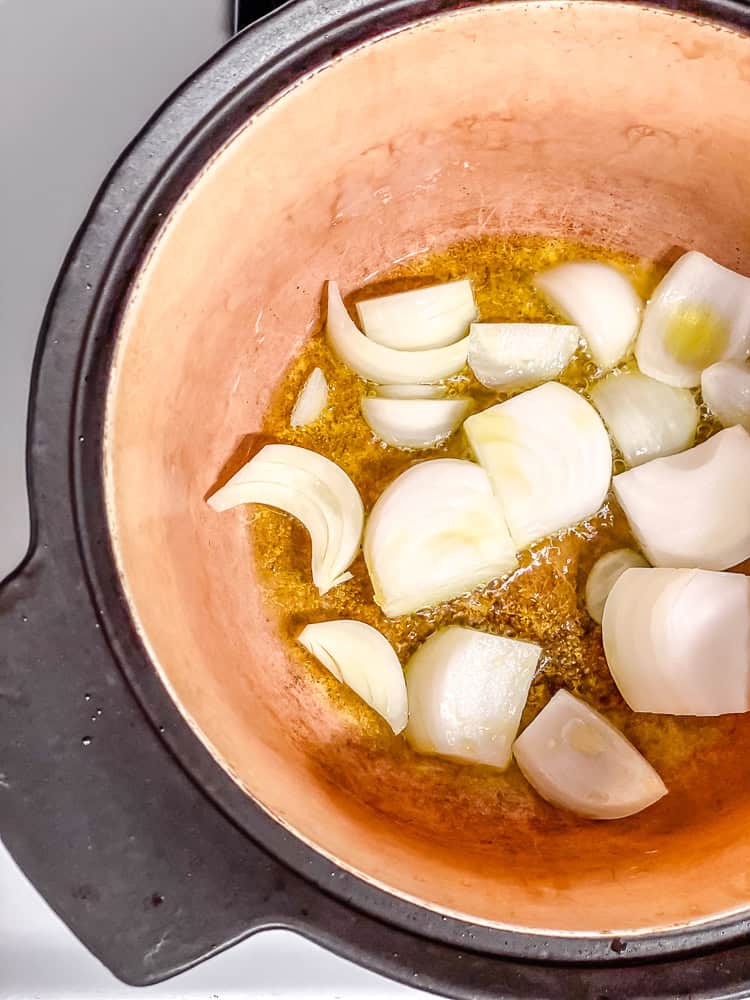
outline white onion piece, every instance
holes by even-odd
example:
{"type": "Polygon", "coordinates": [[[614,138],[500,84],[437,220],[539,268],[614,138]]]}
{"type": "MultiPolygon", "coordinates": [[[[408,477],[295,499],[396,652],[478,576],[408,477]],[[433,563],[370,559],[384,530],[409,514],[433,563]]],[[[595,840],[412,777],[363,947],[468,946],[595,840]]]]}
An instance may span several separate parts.
{"type": "Polygon", "coordinates": [[[628,465],[636,466],[655,458],[671,455],[690,447],[694,440],[699,418],[699,408],[690,390],[670,386],[635,371],[612,373],[591,388],[591,397],[628,465]]]}
{"type": "Polygon", "coordinates": [[[750,279],[725,268],[701,253],[691,251],[682,256],[672,267],[656,289],[646,308],[635,351],[639,367],[646,374],[674,386],[689,387],[699,386],[703,369],[721,360],[746,357],[750,348],[750,279]]]}
{"type": "Polygon", "coordinates": [[[313,423],[319,418],[326,406],[328,395],[328,384],[324,374],[321,369],[316,367],[305,382],[298,396],[292,411],[290,421],[291,427],[302,427],[313,423]]]}
{"type": "Polygon", "coordinates": [[[509,529],[517,548],[522,548],[543,537],[573,525],[594,513],[601,505],[609,488],[612,459],[609,438],[600,417],[589,403],[574,391],[556,382],[549,382],[467,418],[464,428],[477,459],[487,471],[505,514],[509,529]]]}
{"type": "Polygon", "coordinates": [[[454,375],[465,366],[468,349],[468,337],[448,346],[427,350],[414,351],[398,350],[381,345],[363,335],[351,319],[343,303],[338,287],[334,281],[328,281],[328,310],[326,332],[331,348],[352,370],[363,378],[377,383],[390,384],[432,383],[454,375]]]}
{"type": "Polygon", "coordinates": [[[520,769],[537,792],[550,803],[588,818],[606,820],[623,818],[640,812],[667,794],[667,789],[656,771],[618,729],[588,705],[564,690],[559,690],[515,742],[513,752],[520,769]]]}
{"type": "Polygon", "coordinates": [[[301,521],[310,534],[312,549],[312,579],[321,594],[352,577],[346,572],[358,553],[364,521],[363,505],[357,489],[343,470],[330,460],[314,452],[295,446],[275,444],[266,446],[248,462],[221,488],[206,501],[215,511],[223,511],[240,504],[261,503],[284,510],[301,521]]]}
{"type": "Polygon", "coordinates": [[[555,324],[508,323],[473,323],[470,328],[468,361],[469,366],[480,383],[489,388],[506,389],[528,387],[560,375],[567,366],[578,345],[580,332],[577,327],[555,324]]]}
{"type": "Polygon", "coordinates": [[[395,733],[401,732],[407,724],[408,712],[406,686],[401,666],[393,647],[381,633],[367,623],[351,620],[336,620],[306,625],[297,640],[338,679],[348,686],[387,721],[395,733]]]}
{"type": "Polygon", "coordinates": [[[713,716],[750,710],[750,578],[741,574],[689,569],[628,569],[614,586],[605,605],[602,636],[609,669],[623,697],[633,711],[680,715],[713,716]]]}
{"type": "Polygon", "coordinates": [[[622,574],[628,569],[638,567],[644,568],[648,565],[644,557],[632,549],[626,548],[621,548],[605,553],[595,562],[588,576],[585,591],[586,608],[591,618],[597,623],[601,624],[604,607],[608,596],[614,585],[622,574]]]}
{"type": "Polygon", "coordinates": [[[362,400],[362,412],[366,421],[378,438],[390,445],[399,448],[427,448],[436,446],[448,438],[467,415],[471,404],[469,399],[390,399],[365,396],[362,400]]]}
{"type": "Polygon", "coordinates": [[[405,735],[417,752],[431,753],[504,769],[510,762],[511,750],[541,651],[538,645],[484,633],[470,628],[452,626],[440,630],[429,637],[412,656],[406,667],[406,680],[410,709],[409,723],[405,735]]]}
{"type": "Polygon", "coordinates": [[[454,598],[513,570],[517,564],[515,551],[500,508],[485,471],[472,462],[453,459],[437,459],[414,465],[399,476],[378,499],[367,522],[364,540],[364,555],[373,585],[375,600],[388,617],[396,617],[454,598]]]}
{"type": "Polygon", "coordinates": [[[640,546],[652,565],[723,570],[738,564],[750,556],[750,435],[740,426],[721,431],[703,443],[678,455],[657,459],[613,477],[614,490],[640,546]]]}
{"type": "Polygon", "coordinates": [[[466,335],[470,323],[477,318],[478,313],[470,280],[466,279],[361,301],[356,304],[357,313],[365,335],[377,343],[390,348],[409,351],[443,347],[454,343],[466,335]]]}
{"type": "Polygon", "coordinates": [[[701,379],[702,396],[705,404],[725,427],[740,425],[750,432],[750,367],[742,361],[727,361],[716,363],[703,371],[701,379]]]}
{"type": "Polygon", "coordinates": [[[535,276],[535,286],[563,316],[579,327],[593,359],[601,369],[613,368],[627,355],[638,331],[642,309],[642,302],[629,280],[614,267],[598,262],[580,261],[561,264],[535,276]]]}
{"type": "Polygon", "coordinates": [[[403,385],[397,384],[395,385],[378,385],[377,390],[377,395],[382,398],[397,399],[440,399],[446,396],[447,390],[444,385],[436,384],[419,384],[403,385]]]}

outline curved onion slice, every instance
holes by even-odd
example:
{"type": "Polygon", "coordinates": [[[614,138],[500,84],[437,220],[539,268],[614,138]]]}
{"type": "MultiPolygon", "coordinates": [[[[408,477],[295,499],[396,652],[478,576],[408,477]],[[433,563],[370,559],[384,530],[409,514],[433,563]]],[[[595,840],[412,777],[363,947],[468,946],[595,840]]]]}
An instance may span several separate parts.
{"type": "Polygon", "coordinates": [[[604,609],[602,636],[609,669],[624,699],[634,711],[681,715],[713,716],[750,710],[750,578],[741,574],[703,571],[699,569],[631,569],[625,572],[612,589],[604,609]]]}
{"type": "Polygon", "coordinates": [[[468,363],[479,382],[488,388],[505,389],[528,387],[558,376],[567,366],[578,345],[579,331],[577,327],[557,324],[509,323],[473,323],[470,329],[468,363]]]}
{"type": "Polygon", "coordinates": [[[724,426],[740,425],[750,432],[750,367],[742,361],[725,361],[713,365],[702,372],[701,383],[703,400],[708,408],[724,426]]]}
{"type": "Polygon", "coordinates": [[[397,385],[378,385],[377,390],[377,397],[393,399],[440,399],[446,396],[447,390],[444,385],[436,384],[421,384],[397,385]]]}
{"type": "Polygon", "coordinates": [[[591,388],[591,397],[628,465],[635,466],[652,459],[676,453],[690,447],[693,442],[699,418],[699,409],[691,392],[687,389],[676,388],[650,378],[636,371],[612,373],[591,388]]]}
{"type": "Polygon", "coordinates": [[[351,369],[363,378],[377,383],[394,384],[428,383],[435,382],[454,375],[465,366],[468,349],[468,336],[449,346],[427,350],[414,351],[398,350],[381,345],[363,335],[351,319],[343,303],[337,284],[329,280],[328,287],[328,311],[326,331],[331,348],[351,369]]]}
{"type": "Polygon", "coordinates": [[[521,548],[560,529],[569,527],[591,515],[601,506],[609,488],[612,460],[610,442],[602,421],[592,406],[573,390],[553,381],[509,399],[467,419],[464,428],[477,459],[487,471],[503,508],[511,535],[517,547],[521,548]]]}
{"type": "Polygon", "coordinates": [[[601,625],[603,611],[608,595],[619,578],[627,569],[638,567],[647,567],[647,563],[643,556],[632,549],[626,548],[621,548],[605,553],[594,564],[587,579],[585,591],[586,608],[591,618],[601,625]]]}
{"type": "Polygon", "coordinates": [[[364,517],[362,501],[356,488],[344,471],[330,460],[314,452],[295,446],[275,444],[266,446],[248,462],[221,488],[206,501],[215,511],[223,511],[240,504],[261,503],[284,510],[301,521],[310,534],[312,547],[312,572],[313,580],[321,595],[352,576],[347,571],[359,549],[364,517]]]}
{"type": "Polygon", "coordinates": [[[572,323],[579,327],[593,359],[601,369],[613,368],[626,356],[637,334],[641,317],[642,303],[630,281],[614,267],[599,262],[581,261],[561,264],[535,276],[535,286],[555,308],[572,323]]]}
{"type": "Polygon", "coordinates": [[[291,428],[305,426],[314,422],[318,419],[325,408],[328,396],[328,384],[324,374],[321,369],[316,367],[307,379],[298,396],[292,411],[290,421],[291,428]]]}
{"type": "Polygon", "coordinates": [[[387,721],[396,734],[406,727],[408,715],[406,686],[401,666],[393,647],[381,633],[367,623],[351,620],[336,620],[306,625],[297,640],[338,679],[348,686],[387,721]]]}
{"type": "Polygon", "coordinates": [[[356,304],[357,313],[365,335],[378,344],[400,350],[422,350],[450,345],[466,335],[470,323],[477,318],[478,313],[470,280],[466,279],[361,301],[356,304]]]}
{"type": "Polygon", "coordinates": [[[639,367],[647,375],[674,386],[694,387],[700,384],[702,370],[721,360],[746,357],[750,348],[750,279],[725,268],[701,253],[691,251],[682,256],[672,267],[656,289],[646,308],[635,351],[639,367]]]}
{"type": "Polygon", "coordinates": [[[484,633],[470,628],[452,626],[440,630],[429,637],[409,660],[405,670],[410,709],[409,723],[405,735],[415,750],[490,765],[503,769],[510,763],[511,750],[541,651],[538,645],[484,633]]]}
{"type": "Polygon", "coordinates": [[[589,706],[564,690],[559,690],[515,742],[513,752],[519,767],[529,782],[542,797],[554,805],[592,819],[619,819],[640,812],[667,794],[667,789],[656,771],[620,731],[589,706]]]}
{"type": "Polygon", "coordinates": [[[750,435],[740,426],[721,431],[705,442],[681,454],[654,460],[614,477],[614,490],[640,546],[653,565],[721,570],[737,565],[750,556],[750,435]]]}
{"type": "Polygon", "coordinates": [[[470,405],[470,399],[391,399],[372,397],[364,397],[361,404],[364,418],[377,437],[390,445],[400,448],[426,448],[436,446],[449,437],[467,415],[470,405]]]}
{"type": "Polygon", "coordinates": [[[396,617],[448,600],[509,572],[517,566],[515,550],[486,472],[472,462],[453,459],[437,459],[414,465],[399,476],[378,499],[367,522],[364,541],[364,555],[373,584],[376,602],[388,617],[396,617]]]}

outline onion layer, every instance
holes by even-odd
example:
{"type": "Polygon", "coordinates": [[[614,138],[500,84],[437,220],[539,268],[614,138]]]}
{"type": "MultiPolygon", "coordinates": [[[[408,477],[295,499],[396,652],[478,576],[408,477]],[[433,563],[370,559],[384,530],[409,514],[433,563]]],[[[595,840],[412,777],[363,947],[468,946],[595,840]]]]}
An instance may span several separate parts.
{"type": "Polygon", "coordinates": [[[622,696],[634,711],[681,715],[713,716],[750,710],[750,578],[739,574],[690,569],[627,569],[614,586],[605,605],[602,634],[608,665],[622,696]]]}
{"type": "Polygon", "coordinates": [[[398,384],[394,385],[378,385],[377,390],[378,397],[392,399],[440,399],[446,397],[447,391],[445,385],[435,384],[415,384],[405,385],[398,384]]]}
{"type": "Polygon", "coordinates": [[[740,426],[721,431],[706,441],[681,454],[654,460],[614,477],[614,490],[640,546],[653,565],[721,570],[737,565],[750,556],[750,435],[740,426]]]}
{"type": "Polygon", "coordinates": [[[634,288],[625,276],[614,267],[599,262],[582,261],[564,263],[536,276],[535,285],[563,316],[580,328],[592,357],[599,367],[606,370],[615,366],[627,355],[638,331],[641,317],[642,303],[634,288]]]}
{"type": "Polygon", "coordinates": [[[705,404],[725,427],[740,425],[750,432],[750,367],[743,361],[725,361],[712,365],[702,373],[701,381],[702,395],[705,404]]]}
{"type": "Polygon", "coordinates": [[[338,679],[348,686],[387,721],[395,733],[401,732],[406,726],[408,715],[406,686],[400,663],[392,646],[380,632],[366,623],[350,620],[337,620],[306,625],[297,640],[338,679]]]}
{"type": "Polygon", "coordinates": [[[628,465],[635,466],[659,457],[673,454],[690,447],[693,443],[699,417],[699,409],[691,392],[687,389],[674,388],[635,371],[613,373],[593,386],[591,396],[628,465]]]}
{"type": "Polygon", "coordinates": [[[472,462],[453,459],[437,459],[412,466],[400,475],[378,499],[367,522],[364,541],[364,555],[373,584],[375,600],[388,617],[396,617],[454,598],[513,570],[517,564],[515,550],[486,473],[472,462]]]}
{"type": "Polygon", "coordinates": [[[394,399],[367,397],[362,399],[362,412],[366,421],[378,438],[392,446],[406,449],[435,447],[451,435],[466,416],[471,405],[469,399],[394,399]]]}
{"type": "Polygon", "coordinates": [[[619,730],[586,704],[564,690],[559,690],[514,744],[513,752],[520,769],[537,792],[550,803],[588,818],[604,820],[623,818],[640,812],[667,794],[667,789],[656,771],[619,730]]]}
{"type": "Polygon", "coordinates": [[[560,375],[567,366],[578,345],[579,332],[578,327],[554,324],[510,323],[473,323],[470,329],[468,363],[480,383],[489,388],[502,389],[526,388],[560,375]]]}
{"type": "Polygon", "coordinates": [[[298,396],[292,411],[290,421],[291,428],[305,426],[314,422],[318,419],[325,408],[328,396],[328,383],[321,369],[316,367],[307,379],[298,396]]]}
{"type": "Polygon", "coordinates": [[[468,337],[446,347],[416,351],[398,350],[381,345],[363,335],[351,319],[343,303],[338,287],[335,282],[328,281],[328,310],[326,332],[331,348],[352,370],[363,378],[377,383],[394,384],[433,383],[454,375],[465,366],[468,349],[468,337]]]}
{"type": "Polygon", "coordinates": [[[467,419],[464,428],[477,459],[489,474],[517,548],[522,548],[543,537],[573,525],[594,513],[601,505],[609,488],[612,458],[609,438],[600,418],[592,406],[573,390],[553,381],[509,399],[467,419]]]}
{"type": "Polygon", "coordinates": [[[470,762],[487,764],[503,769],[510,763],[511,750],[541,651],[540,646],[452,625],[431,635],[411,658],[406,668],[406,680],[411,714],[405,736],[417,751],[437,754],[470,762]]]}
{"type": "Polygon", "coordinates": [[[343,470],[330,460],[309,450],[294,446],[277,444],[266,446],[248,462],[221,488],[208,499],[208,503],[215,511],[223,511],[240,504],[261,503],[281,509],[300,520],[310,534],[312,547],[312,578],[321,595],[352,576],[347,571],[359,551],[364,518],[362,502],[355,486],[343,470]]]}
{"type": "Polygon", "coordinates": [[[608,595],[619,578],[627,569],[648,566],[646,560],[638,553],[632,549],[626,548],[621,548],[605,553],[595,562],[588,576],[585,591],[586,608],[591,618],[597,623],[601,624],[603,612],[608,595]]]}
{"type": "Polygon", "coordinates": [[[721,360],[746,357],[750,348],[750,279],[725,268],[701,253],[692,251],[682,256],[672,267],[657,288],[647,306],[635,351],[639,367],[647,375],[674,386],[689,387],[699,386],[703,369],[721,360]]]}
{"type": "Polygon", "coordinates": [[[411,351],[438,348],[452,344],[466,335],[469,325],[478,315],[471,283],[466,279],[361,301],[356,304],[359,320],[366,336],[377,343],[394,349],[411,351]]]}

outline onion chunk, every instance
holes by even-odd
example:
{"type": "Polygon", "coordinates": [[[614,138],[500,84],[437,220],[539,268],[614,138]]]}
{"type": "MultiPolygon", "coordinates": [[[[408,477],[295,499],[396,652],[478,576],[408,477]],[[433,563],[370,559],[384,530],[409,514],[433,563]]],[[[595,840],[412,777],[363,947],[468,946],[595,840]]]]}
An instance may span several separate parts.
{"type": "Polygon", "coordinates": [[[667,794],[667,789],[656,771],[620,731],[589,706],[564,690],[559,690],[515,742],[513,752],[520,769],[537,792],[550,803],[591,819],[607,820],[627,817],[642,811],[667,794]]]}
{"type": "Polygon", "coordinates": [[[395,385],[378,385],[377,390],[377,396],[381,398],[394,399],[443,399],[447,393],[446,386],[439,384],[417,384],[405,385],[397,384],[395,385]]]}
{"type": "Polygon", "coordinates": [[[305,426],[313,423],[319,418],[326,406],[328,395],[328,384],[324,374],[321,369],[316,367],[312,372],[301,389],[293,408],[290,420],[290,426],[294,428],[305,426]]]}
{"type": "Polygon", "coordinates": [[[701,379],[701,386],[704,403],[725,427],[740,425],[750,432],[750,367],[743,361],[726,361],[717,363],[704,370],[701,379]]]}
{"type": "Polygon", "coordinates": [[[328,309],[326,332],[331,349],[357,374],[364,379],[378,383],[393,384],[432,383],[454,375],[465,366],[468,352],[468,336],[453,344],[444,347],[417,351],[399,350],[381,345],[362,334],[351,319],[344,305],[336,282],[328,281],[328,309]]]}
{"type": "Polygon", "coordinates": [[[608,595],[621,575],[628,569],[636,567],[644,567],[648,565],[642,555],[629,548],[621,548],[605,553],[595,562],[588,576],[585,591],[586,608],[590,616],[597,624],[601,624],[603,612],[608,595]]]}
{"type": "Polygon", "coordinates": [[[469,325],[478,315],[471,282],[466,279],[361,301],[356,304],[357,314],[364,332],[369,339],[386,347],[410,351],[444,347],[452,344],[466,335],[469,325]]]}
{"type": "Polygon", "coordinates": [[[650,378],[637,371],[614,372],[592,386],[591,397],[628,465],[635,466],[656,458],[676,453],[690,447],[694,440],[699,418],[699,409],[691,392],[687,389],[676,388],[650,378]]]}
{"type": "Polygon", "coordinates": [[[468,413],[471,403],[469,399],[396,399],[365,397],[362,401],[362,412],[366,421],[377,437],[391,446],[404,449],[426,448],[435,447],[450,437],[468,413]]]}
{"type": "Polygon", "coordinates": [[[603,263],[588,261],[576,261],[558,265],[536,276],[535,285],[550,303],[566,318],[580,328],[592,357],[599,367],[606,370],[615,366],[627,355],[638,332],[642,309],[641,300],[628,279],[614,267],[603,263]]]}
{"type": "Polygon", "coordinates": [[[578,327],[554,324],[512,323],[473,323],[470,329],[468,363],[479,382],[486,387],[505,390],[530,387],[561,374],[570,361],[579,343],[578,327]]]}
{"type": "Polygon", "coordinates": [[[314,452],[296,446],[275,444],[266,446],[206,501],[215,511],[223,511],[241,504],[260,503],[283,510],[300,520],[310,534],[312,547],[312,579],[321,594],[352,577],[347,571],[359,551],[364,519],[363,505],[357,489],[343,470],[330,460],[314,452]]]}
{"type": "Polygon", "coordinates": [[[613,484],[616,496],[643,551],[654,566],[682,567],[721,570],[735,566],[750,556],[750,434],[740,426],[721,431],[706,441],[679,455],[656,459],[614,477],[613,484]]]}
{"type": "Polygon", "coordinates": [[[366,526],[364,541],[364,556],[373,585],[375,601],[388,617],[396,617],[449,600],[510,572],[517,567],[515,551],[500,507],[484,470],[471,462],[454,459],[436,459],[412,466],[400,475],[383,493],[374,505],[366,526]]]}
{"type": "Polygon", "coordinates": [[[464,426],[470,444],[480,464],[487,470],[517,548],[522,548],[561,529],[570,527],[594,513],[602,504],[610,484],[612,459],[609,438],[600,418],[592,406],[574,391],[558,383],[550,382],[509,399],[467,419],[464,426]]]}
{"type": "Polygon", "coordinates": [[[337,620],[306,625],[297,640],[340,681],[348,686],[387,721],[395,733],[401,732],[407,724],[408,713],[406,685],[400,663],[392,646],[380,632],[366,623],[352,620],[337,620]]]}
{"type": "Polygon", "coordinates": [[[721,360],[746,357],[750,348],[750,279],[726,268],[701,253],[691,251],[682,256],[672,267],[656,289],[646,309],[635,352],[639,367],[645,374],[674,386],[687,387],[699,386],[703,369],[721,360]]]}
{"type": "Polygon", "coordinates": [[[750,578],[739,574],[690,569],[628,569],[615,584],[605,604],[602,635],[608,666],[623,697],[633,711],[680,715],[713,716],[750,710],[750,578]]]}
{"type": "Polygon", "coordinates": [[[451,626],[434,633],[418,649],[406,665],[406,680],[411,714],[405,736],[418,752],[433,753],[469,762],[487,764],[504,770],[511,760],[511,750],[541,651],[538,645],[484,633],[470,628],[451,626]]]}

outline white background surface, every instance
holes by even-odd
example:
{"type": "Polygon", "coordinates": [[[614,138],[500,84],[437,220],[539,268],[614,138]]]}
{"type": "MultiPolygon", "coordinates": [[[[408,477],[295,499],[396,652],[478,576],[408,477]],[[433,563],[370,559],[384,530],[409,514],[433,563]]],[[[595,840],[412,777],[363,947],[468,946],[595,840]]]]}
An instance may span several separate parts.
{"type": "MultiPolygon", "coordinates": [[[[37,333],[50,290],[69,244],[109,166],[162,100],[228,37],[230,20],[226,0],[0,0],[0,411],[0,579],[21,560],[28,542],[28,516],[24,480],[25,423],[29,376],[37,333]]],[[[416,997],[416,992],[391,983],[331,955],[291,933],[276,931],[262,933],[174,980],[143,991],[123,986],[89,955],[22,876],[0,844],[0,999],[5,1000],[114,1000],[156,997],[177,1000],[257,1000],[274,997],[313,998],[317,1000],[416,997]]]]}

